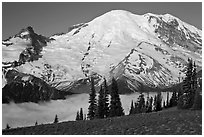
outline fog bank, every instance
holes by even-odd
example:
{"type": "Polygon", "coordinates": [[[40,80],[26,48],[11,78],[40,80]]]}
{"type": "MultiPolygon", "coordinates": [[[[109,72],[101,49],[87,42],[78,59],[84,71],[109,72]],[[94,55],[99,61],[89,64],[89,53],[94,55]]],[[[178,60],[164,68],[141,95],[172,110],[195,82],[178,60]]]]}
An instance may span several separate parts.
{"type": "MultiPolygon", "coordinates": [[[[87,94],[79,94],[75,95],[72,95],[66,98],[66,100],[53,100],[49,102],[35,104],[37,103],[28,103],[14,104],[16,103],[4,104],[2,106],[2,128],[5,128],[7,123],[12,127],[33,126],[37,120],[38,124],[52,123],[54,120],[55,115],[57,114],[60,122],[65,121],[71,121],[75,120],[76,114],[77,111],[81,108],[83,108],[84,114],[87,114],[88,108],[88,103],[89,95],[87,94]]],[[[123,108],[124,108],[125,114],[128,114],[130,107],[131,100],[136,101],[139,95],[139,93],[132,93],[134,94],[124,95],[120,95],[123,108]]],[[[166,93],[162,93],[163,99],[166,100],[166,93]]],[[[157,93],[150,93],[149,95],[154,97],[157,93]]],[[[171,94],[170,92],[170,96],[171,98],[171,94]]],[[[145,94],[146,98],[147,94],[145,94]]]]}

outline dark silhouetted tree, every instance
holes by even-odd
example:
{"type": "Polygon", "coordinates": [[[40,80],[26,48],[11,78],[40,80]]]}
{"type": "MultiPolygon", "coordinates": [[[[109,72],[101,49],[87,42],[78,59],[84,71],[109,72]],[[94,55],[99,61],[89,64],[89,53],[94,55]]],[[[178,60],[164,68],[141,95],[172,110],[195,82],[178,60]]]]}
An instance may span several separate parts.
{"type": "Polygon", "coordinates": [[[149,101],[149,105],[147,111],[147,113],[152,112],[152,107],[153,101],[153,97],[151,97],[149,101]]]}
{"type": "Polygon", "coordinates": [[[117,82],[113,77],[112,81],[111,94],[110,92],[111,97],[110,106],[109,116],[112,117],[116,116],[120,116],[124,115],[124,114],[122,106],[118,92],[118,86],[117,82]]]}
{"type": "Polygon", "coordinates": [[[107,83],[105,77],[104,80],[104,111],[103,109],[104,113],[104,116],[105,118],[108,117],[109,113],[109,103],[108,92],[108,88],[107,83]]]}
{"type": "Polygon", "coordinates": [[[192,107],[195,94],[195,84],[196,82],[194,81],[196,77],[196,67],[194,67],[193,64],[191,59],[188,59],[188,63],[186,73],[185,71],[186,75],[186,76],[184,80],[183,81],[183,95],[180,95],[178,103],[178,108],[187,109],[191,108],[192,107]]]}
{"type": "Polygon", "coordinates": [[[144,113],[145,111],[145,101],[144,94],[140,93],[139,97],[138,98],[138,109],[139,113],[144,113]]]}
{"type": "Polygon", "coordinates": [[[139,103],[137,102],[135,102],[135,104],[133,114],[137,114],[140,113],[139,107],[139,103]]]}
{"type": "Polygon", "coordinates": [[[169,107],[172,107],[177,106],[177,102],[178,100],[176,91],[175,90],[172,94],[172,96],[170,100],[169,107]]]}
{"type": "Polygon", "coordinates": [[[149,93],[147,93],[147,97],[145,105],[145,112],[149,111],[148,110],[149,104],[150,102],[149,93]]]}
{"type": "Polygon", "coordinates": [[[59,121],[58,122],[58,117],[59,116],[55,115],[54,123],[58,123],[59,121]]]}
{"type": "Polygon", "coordinates": [[[202,109],[202,97],[203,96],[199,95],[199,89],[198,87],[195,93],[194,104],[193,102],[192,110],[198,110],[202,109]]]}
{"type": "Polygon", "coordinates": [[[77,110],[76,121],[80,120],[79,111],[78,112],[77,110]]]}
{"type": "Polygon", "coordinates": [[[11,128],[7,122],[6,128],[7,130],[11,128]]]}
{"type": "Polygon", "coordinates": [[[39,125],[38,124],[37,120],[35,123],[35,126],[39,125]]]}
{"type": "Polygon", "coordinates": [[[193,106],[196,93],[197,87],[197,82],[198,84],[197,79],[196,65],[194,61],[192,76],[192,91],[190,95],[190,100],[191,104],[189,105],[193,106]]]}
{"type": "Polygon", "coordinates": [[[156,111],[157,103],[157,96],[156,94],[154,98],[153,101],[154,99],[153,104],[153,110],[156,111]]]}
{"type": "Polygon", "coordinates": [[[161,106],[162,101],[161,92],[159,92],[158,94],[157,92],[156,101],[156,106],[155,111],[161,111],[162,109],[162,104],[161,106]]]}
{"type": "Polygon", "coordinates": [[[135,110],[133,101],[132,99],[131,105],[130,112],[129,110],[129,115],[135,114],[134,113],[134,108],[135,110]]]}
{"type": "Polygon", "coordinates": [[[104,91],[102,87],[102,85],[101,85],[98,98],[97,109],[96,117],[99,118],[104,118],[104,107],[105,103],[104,100],[105,102],[104,97],[104,91]]]}
{"type": "Polygon", "coordinates": [[[167,92],[167,96],[166,105],[165,105],[167,109],[169,106],[169,92],[167,92]]]}
{"type": "Polygon", "coordinates": [[[163,108],[166,108],[166,104],[164,100],[163,103],[163,108]]]}
{"type": "Polygon", "coordinates": [[[79,120],[83,120],[84,119],[83,116],[83,110],[84,109],[80,108],[79,120]]]}
{"type": "Polygon", "coordinates": [[[89,95],[90,96],[89,99],[89,105],[88,112],[87,116],[89,120],[91,120],[95,118],[96,111],[97,107],[96,97],[96,93],[94,85],[94,80],[92,76],[91,78],[91,91],[89,95]]]}

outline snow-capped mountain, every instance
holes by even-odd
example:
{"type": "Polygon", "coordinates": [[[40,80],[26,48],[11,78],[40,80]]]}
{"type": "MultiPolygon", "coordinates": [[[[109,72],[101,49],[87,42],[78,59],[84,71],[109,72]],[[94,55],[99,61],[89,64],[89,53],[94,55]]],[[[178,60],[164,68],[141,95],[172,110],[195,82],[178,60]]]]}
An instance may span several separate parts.
{"type": "MultiPolygon", "coordinates": [[[[196,63],[198,70],[201,70],[202,62],[202,31],[193,26],[188,24],[169,14],[159,15],[149,13],[142,15],[136,15],[127,11],[119,10],[114,10],[98,17],[87,23],[78,24],[68,28],[67,33],[56,34],[48,38],[35,33],[31,27],[24,29],[18,34],[4,41],[2,48],[3,57],[2,61],[4,73],[3,81],[3,86],[8,82],[5,76],[7,71],[13,69],[19,72],[29,74],[42,79],[51,86],[63,91],[80,92],[87,92],[89,82],[88,78],[93,75],[97,81],[96,85],[100,85],[103,81],[104,76],[109,82],[114,76],[122,86],[129,92],[141,91],[144,87],[149,88],[164,88],[170,86],[179,82],[179,78],[184,76],[185,67],[188,58],[192,58],[196,63]]],[[[119,91],[122,93],[126,93],[126,91],[119,91]]]]}

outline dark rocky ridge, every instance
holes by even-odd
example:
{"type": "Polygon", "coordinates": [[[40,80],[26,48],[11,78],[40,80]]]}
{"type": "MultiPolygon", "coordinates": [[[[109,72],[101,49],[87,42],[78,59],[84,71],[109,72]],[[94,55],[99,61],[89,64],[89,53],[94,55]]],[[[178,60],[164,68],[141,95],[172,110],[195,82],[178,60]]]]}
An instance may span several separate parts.
{"type": "Polygon", "coordinates": [[[2,88],[2,103],[6,103],[13,102],[17,103],[28,102],[34,102],[36,103],[45,101],[61,99],[65,99],[66,96],[71,94],[70,92],[60,91],[52,87],[45,82],[41,79],[34,76],[28,74],[20,73],[14,70],[9,70],[6,74],[5,76],[7,80],[8,83],[2,88]]]}

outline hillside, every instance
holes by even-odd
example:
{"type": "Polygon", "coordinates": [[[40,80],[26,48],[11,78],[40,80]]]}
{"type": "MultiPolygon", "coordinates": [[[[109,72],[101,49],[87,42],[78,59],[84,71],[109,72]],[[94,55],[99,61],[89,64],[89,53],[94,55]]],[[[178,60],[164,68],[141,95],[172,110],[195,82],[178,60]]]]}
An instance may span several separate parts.
{"type": "Polygon", "coordinates": [[[159,112],[147,113],[143,114],[139,114],[128,116],[118,117],[99,120],[85,121],[72,121],[64,122],[56,124],[51,124],[41,125],[29,127],[19,128],[7,130],[3,130],[3,135],[9,134],[22,135],[46,135],[56,134],[61,135],[65,134],[70,135],[82,135],[86,134],[95,135],[113,135],[120,134],[131,135],[135,134],[144,135],[142,134],[151,135],[159,134],[170,135],[176,134],[187,135],[193,134],[196,135],[202,135],[202,111],[180,110],[175,109],[177,108],[170,109],[159,112]]]}

